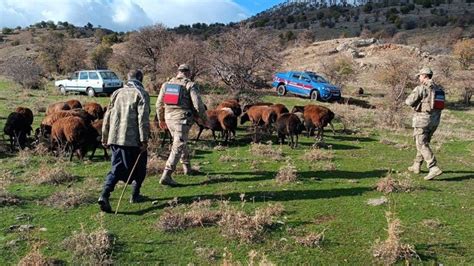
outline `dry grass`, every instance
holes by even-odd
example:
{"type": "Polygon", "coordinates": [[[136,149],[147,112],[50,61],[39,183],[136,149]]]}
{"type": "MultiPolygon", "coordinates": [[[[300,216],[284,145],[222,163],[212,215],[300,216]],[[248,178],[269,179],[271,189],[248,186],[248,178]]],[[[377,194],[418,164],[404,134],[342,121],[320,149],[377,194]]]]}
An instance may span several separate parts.
{"type": "Polygon", "coordinates": [[[52,207],[62,209],[69,209],[77,207],[81,205],[93,203],[95,198],[85,189],[70,188],[65,191],[58,191],[53,194],[49,197],[43,200],[43,204],[52,207]]]}
{"type": "Polygon", "coordinates": [[[77,232],[74,232],[72,236],[66,239],[63,243],[66,249],[73,253],[75,261],[80,264],[101,265],[112,265],[113,263],[110,253],[112,249],[113,239],[107,230],[102,226],[95,231],[89,232],[89,233],[85,231],[84,227],[81,227],[81,231],[77,232]]]}
{"type": "Polygon", "coordinates": [[[438,219],[426,219],[422,221],[422,225],[423,225],[432,229],[436,229],[442,227],[443,225],[443,223],[438,219]]]}
{"type": "Polygon", "coordinates": [[[0,207],[7,206],[9,206],[21,204],[21,200],[18,198],[9,194],[4,188],[0,188],[0,207]]]}
{"type": "Polygon", "coordinates": [[[212,202],[209,200],[200,201],[194,202],[188,207],[181,207],[167,208],[164,212],[160,217],[156,226],[161,230],[167,232],[173,232],[185,230],[185,229],[195,227],[200,227],[216,225],[221,217],[221,211],[218,209],[212,209],[212,202]]]}
{"type": "Polygon", "coordinates": [[[413,246],[411,245],[402,243],[400,238],[402,233],[403,233],[401,223],[399,219],[394,217],[396,216],[392,213],[387,211],[386,216],[388,227],[387,231],[388,233],[388,238],[384,241],[377,240],[373,247],[373,255],[377,260],[385,265],[391,265],[395,264],[398,260],[405,260],[407,264],[411,259],[415,258],[419,258],[413,246]]]}
{"type": "Polygon", "coordinates": [[[166,161],[162,159],[158,156],[156,154],[152,154],[152,155],[148,157],[147,168],[147,174],[148,176],[155,175],[160,175],[162,174],[165,167],[166,161]]]}
{"type": "Polygon", "coordinates": [[[312,232],[304,236],[299,237],[295,237],[295,242],[303,246],[313,248],[317,247],[320,248],[324,240],[325,234],[325,230],[321,231],[323,232],[317,233],[312,232]]]}
{"type": "Polygon", "coordinates": [[[33,245],[33,246],[30,252],[25,255],[18,263],[18,266],[37,266],[50,265],[54,265],[54,263],[49,259],[42,254],[41,254],[39,245],[33,245]]]}
{"type": "Polygon", "coordinates": [[[209,262],[214,262],[218,259],[220,258],[220,257],[216,249],[210,248],[205,248],[199,247],[195,249],[195,251],[196,255],[208,261],[209,262]]]}
{"type": "Polygon", "coordinates": [[[221,220],[218,223],[222,233],[225,237],[238,240],[242,243],[252,243],[262,241],[266,232],[275,224],[275,219],[283,213],[284,209],[281,204],[270,205],[267,206],[267,207],[256,209],[254,214],[250,215],[244,212],[231,207],[227,205],[224,207],[221,220]]]}
{"type": "Polygon", "coordinates": [[[399,174],[395,176],[390,170],[385,177],[380,179],[377,183],[376,186],[376,190],[380,192],[382,192],[386,194],[394,192],[410,192],[416,189],[416,187],[409,175],[407,175],[399,174]]]}
{"type": "Polygon", "coordinates": [[[408,149],[409,147],[409,145],[405,143],[398,143],[392,140],[385,138],[381,138],[379,142],[380,143],[386,145],[393,146],[398,149],[408,149]]]}
{"type": "Polygon", "coordinates": [[[283,160],[284,158],[283,153],[281,148],[277,147],[273,147],[271,143],[266,144],[258,143],[252,143],[250,146],[250,153],[253,155],[264,157],[268,159],[277,160],[283,160]]]}
{"type": "Polygon", "coordinates": [[[332,160],[334,157],[334,152],[331,150],[326,150],[317,148],[313,148],[305,152],[301,158],[303,160],[311,163],[326,160],[332,160]]]}
{"type": "Polygon", "coordinates": [[[33,175],[31,182],[35,184],[45,184],[58,185],[73,182],[79,179],[78,177],[71,174],[62,167],[57,165],[53,167],[44,164],[40,166],[35,175],[33,175]]]}
{"type": "Polygon", "coordinates": [[[280,184],[292,183],[293,182],[297,181],[297,170],[295,166],[289,163],[286,165],[281,167],[275,177],[276,182],[280,184]]]}

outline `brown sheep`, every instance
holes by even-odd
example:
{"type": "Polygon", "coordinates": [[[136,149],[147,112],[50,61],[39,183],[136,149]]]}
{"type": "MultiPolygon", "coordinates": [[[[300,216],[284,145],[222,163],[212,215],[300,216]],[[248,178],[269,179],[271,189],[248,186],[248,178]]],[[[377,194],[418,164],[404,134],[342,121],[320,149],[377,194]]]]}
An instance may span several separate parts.
{"type": "Polygon", "coordinates": [[[69,117],[65,117],[58,120],[52,125],[51,134],[51,139],[52,149],[58,146],[58,147],[70,152],[69,160],[72,161],[73,154],[77,151],[78,157],[82,160],[88,149],[92,148],[94,154],[99,142],[99,136],[97,131],[88,123],[80,117],[71,116],[69,117]]]}
{"type": "Polygon", "coordinates": [[[241,124],[243,124],[248,121],[250,121],[254,126],[258,125],[262,126],[269,127],[275,122],[277,118],[277,114],[276,113],[273,109],[268,106],[264,106],[256,105],[258,106],[253,106],[246,111],[241,118],[241,124]]]}
{"type": "Polygon", "coordinates": [[[242,113],[242,109],[238,99],[227,99],[229,100],[225,100],[219,104],[216,108],[216,110],[219,110],[223,108],[231,108],[234,113],[235,116],[239,117],[242,113]]]}
{"type": "Polygon", "coordinates": [[[243,109],[243,112],[245,112],[253,106],[269,106],[273,105],[273,103],[265,102],[256,102],[258,103],[249,104],[245,105],[243,109]]]}
{"type": "Polygon", "coordinates": [[[82,108],[82,104],[78,100],[74,99],[69,99],[71,100],[66,101],[66,103],[70,108],[71,109],[80,109],[82,108]]]}
{"type": "Polygon", "coordinates": [[[200,129],[196,140],[198,140],[203,130],[206,128],[211,130],[214,140],[217,140],[215,133],[217,131],[221,132],[222,138],[224,139],[224,143],[227,144],[231,133],[236,131],[237,123],[237,117],[231,108],[224,108],[217,110],[210,110],[206,111],[208,119],[206,124],[198,122],[200,129]]]}
{"type": "Polygon", "coordinates": [[[286,136],[290,136],[290,140],[289,144],[291,148],[296,148],[298,143],[298,136],[302,131],[304,127],[302,123],[296,114],[290,113],[285,113],[280,116],[275,123],[275,126],[280,144],[284,144],[286,136]],[[294,141],[294,137],[296,137],[296,141],[294,141]]]}
{"type": "Polygon", "coordinates": [[[314,130],[317,129],[317,133],[316,138],[319,138],[322,142],[323,138],[323,129],[329,124],[335,134],[333,125],[331,123],[335,115],[331,110],[323,106],[314,105],[310,104],[305,106],[303,114],[304,120],[304,125],[307,131],[309,137],[310,135],[314,135],[314,130]]]}
{"type": "MultiPolygon", "coordinates": [[[[100,141],[102,136],[102,131],[103,121],[102,119],[98,119],[91,124],[92,126],[96,131],[98,135],[98,141],[100,141]]],[[[109,160],[109,157],[107,152],[107,148],[103,146],[101,142],[99,145],[103,148],[104,154],[104,158],[105,160],[109,160]]],[[[93,157],[95,153],[95,149],[94,148],[93,152],[90,157],[92,158],[93,157]]]]}
{"type": "Polygon", "coordinates": [[[93,102],[86,102],[82,107],[84,111],[85,111],[93,117],[94,117],[94,120],[102,119],[104,115],[104,112],[102,107],[100,104],[93,102]]]}
{"type": "Polygon", "coordinates": [[[160,146],[163,147],[166,143],[166,139],[168,138],[171,145],[172,139],[169,129],[163,129],[159,127],[159,123],[157,115],[155,113],[154,119],[150,124],[150,126],[151,132],[155,133],[151,135],[153,137],[151,138],[156,138],[157,136],[162,135],[160,146]]]}
{"type": "Polygon", "coordinates": [[[65,102],[58,102],[49,105],[46,112],[46,116],[47,116],[56,112],[65,110],[69,110],[71,109],[67,103],[65,102]]]}
{"type": "Polygon", "coordinates": [[[41,136],[46,137],[51,133],[51,128],[54,123],[61,118],[73,116],[80,117],[86,121],[84,122],[90,123],[93,119],[93,117],[85,111],[81,109],[74,109],[76,110],[71,110],[59,111],[45,117],[42,121],[40,125],[40,128],[36,130],[36,132],[37,138],[41,136]]]}
{"type": "Polygon", "coordinates": [[[277,118],[279,118],[282,114],[287,113],[289,113],[289,111],[285,105],[281,104],[274,104],[269,107],[272,108],[275,112],[277,114],[277,118]]]}

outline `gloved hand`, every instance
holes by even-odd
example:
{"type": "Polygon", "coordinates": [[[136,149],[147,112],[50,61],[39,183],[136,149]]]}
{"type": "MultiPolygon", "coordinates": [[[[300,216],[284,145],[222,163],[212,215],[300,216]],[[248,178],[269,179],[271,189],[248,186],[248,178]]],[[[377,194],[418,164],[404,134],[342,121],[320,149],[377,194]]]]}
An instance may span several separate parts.
{"type": "Polygon", "coordinates": [[[168,129],[167,125],[165,121],[159,121],[159,127],[164,130],[168,129]]]}

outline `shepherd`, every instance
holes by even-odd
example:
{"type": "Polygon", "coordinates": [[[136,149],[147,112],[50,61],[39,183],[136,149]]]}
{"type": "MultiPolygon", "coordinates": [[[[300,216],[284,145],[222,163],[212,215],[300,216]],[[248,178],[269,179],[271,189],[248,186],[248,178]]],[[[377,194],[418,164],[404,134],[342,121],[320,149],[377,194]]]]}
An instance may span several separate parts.
{"type": "Polygon", "coordinates": [[[143,198],[140,194],[140,189],[145,178],[146,174],[148,141],[150,129],[149,119],[150,109],[150,99],[142,84],[143,74],[140,70],[135,70],[128,73],[128,80],[123,88],[116,91],[112,94],[111,99],[104,117],[102,132],[102,142],[104,146],[109,146],[112,151],[111,169],[106,178],[103,189],[98,201],[101,210],[108,213],[113,212],[109,200],[111,192],[113,192],[116,184],[121,180],[127,183],[127,180],[132,183],[132,195],[130,199],[131,203],[142,202],[143,198]]]}

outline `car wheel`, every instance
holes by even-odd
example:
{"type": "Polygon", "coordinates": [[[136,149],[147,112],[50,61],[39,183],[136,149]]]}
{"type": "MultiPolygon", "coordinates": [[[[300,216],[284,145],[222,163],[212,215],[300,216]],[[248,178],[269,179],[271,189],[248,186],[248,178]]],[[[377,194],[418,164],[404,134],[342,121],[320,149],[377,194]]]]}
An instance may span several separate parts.
{"type": "Polygon", "coordinates": [[[314,101],[315,101],[320,99],[319,94],[320,93],[316,90],[313,90],[310,95],[310,99],[314,101]]]}
{"type": "Polygon", "coordinates": [[[64,95],[66,95],[66,90],[64,86],[62,85],[60,85],[59,88],[60,93],[64,95]]]}
{"type": "Polygon", "coordinates": [[[286,95],[287,91],[285,85],[279,85],[277,88],[277,92],[278,96],[282,96],[286,95]]]}
{"type": "Polygon", "coordinates": [[[95,92],[93,88],[87,88],[87,89],[86,91],[88,96],[91,97],[95,97],[96,93],[95,95],[95,92]]]}

